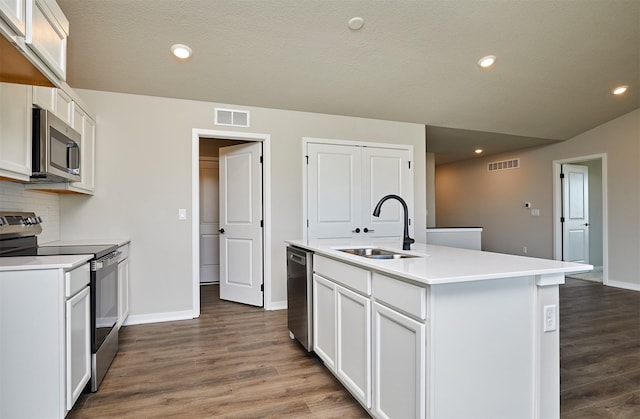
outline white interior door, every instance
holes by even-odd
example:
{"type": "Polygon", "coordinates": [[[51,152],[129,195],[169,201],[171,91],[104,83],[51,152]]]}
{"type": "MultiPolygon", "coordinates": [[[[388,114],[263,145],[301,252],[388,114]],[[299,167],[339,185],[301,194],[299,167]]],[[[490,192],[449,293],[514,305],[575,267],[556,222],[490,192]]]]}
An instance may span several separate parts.
{"type": "Polygon", "coordinates": [[[588,186],[588,167],[568,164],[562,164],[562,177],[563,213],[563,260],[570,262],[589,263],[589,209],[588,186]]]}
{"type": "MultiPolygon", "coordinates": [[[[380,217],[373,217],[373,210],[381,198],[390,194],[395,194],[403,198],[407,204],[409,211],[409,219],[413,219],[413,181],[409,150],[387,149],[371,147],[364,147],[362,151],[362,164],[363,168],[362,183],[362,198],[363,204],[361,217],[363,232],[366,236],[377,237],[397,237],[402,238],[404,225],[404,211],[399,201],[393,200],[386,201],[382,206],[380,217]]],[[[411,225],[410,234],[414,231],[411,225]]]]}
{"type": "Polygon", "coordinates": [[[351,146],[309,143],[307,148],[308,162],[308,174],[307,178],[308,188],[308,229],[307,233],[309,239],[333,238],[350,238],[360,232],[361,192],[361,167],[360,148],[351,146]]]}
{"type": "Polygon", "coordinates": [[[199,169],[200,195],[200,283],[218,283],[220,278],[219,216],[219,165],[218,161],[208,160],[201,160],[199,169]]]}
{"type": "Polygon", "coordinates": [[[262,231],[263,209],[262,198],[262,165],[260,161],[262,153],[262,143],[253,142],[219,149],[220,208],[220,299],[258,306],[263,306],[263,264],[262,231]]]}

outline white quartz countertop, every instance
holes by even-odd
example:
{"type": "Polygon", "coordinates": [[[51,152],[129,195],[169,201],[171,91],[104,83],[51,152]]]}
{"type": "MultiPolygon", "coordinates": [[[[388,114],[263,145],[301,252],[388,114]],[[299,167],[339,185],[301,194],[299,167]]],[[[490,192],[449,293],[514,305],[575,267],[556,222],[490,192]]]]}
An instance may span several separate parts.
{"type": "Polygon", "coordinates": [[[47,256],[27,256],[5,257],[0,258],[0,272],[28,270],[65,269],[73,269],[85,263],[94,257],[91,253],[87,255],[69,255],[47,256]]]}
{"type": "Polygon", "coordinates": [[[544,275],[577,272],[592,270],[592,265],[566,262],[473,250],[417,243],[413,244],[410,251],[402,251],[402,241],[397,239],[359,240],[355,239],[324,240],[286,240],[286,243],[313,251],[317,254],[329,257],[384,273],[412,280],[424,284],[431,285],[537,275],[544,275]],[[416,255],[420,257],[396,259],[371,259],[339,251],[340,248],[353,248],[356,247],[376,247],[416,255]]]}
{"type": "Polygon", "coordinates": [[[39,243],[39,245],[44,246],[72,246],[95,245],[115,245],[119,247],[124,245],[130,242],[130,239],[120,238],[108,238],[106,239],[80,239],[60,240],[43,243],[39,243]]]}

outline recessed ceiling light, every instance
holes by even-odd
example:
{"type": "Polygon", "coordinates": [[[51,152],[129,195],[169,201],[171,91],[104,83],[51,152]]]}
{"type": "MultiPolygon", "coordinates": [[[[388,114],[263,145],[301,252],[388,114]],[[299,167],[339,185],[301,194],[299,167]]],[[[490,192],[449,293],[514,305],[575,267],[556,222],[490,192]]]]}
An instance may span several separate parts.
{"type": "Polygon", "coordinates": [[[491,66],[495,63],[496,59],[497,58],[493,55],[489,55],[482,58],[478,61],[478,65],[483,68],[486,68],[491,66]]]}
{"type": "Polygon", "coordinates": [[[628,87],[627,85],[622,85],[624,86],[619,86],[615,88],[611,91],[612,94],[617,95],[621,95],[627,91],[628,87]]]}
{"type": "Polygon", "coordinates": [[[362,17],[354,17],[349,20],[348,25],[350,29],[354,30],[358,30],[362,28],[364,24],[364,21],[362,17]]]}
{"type": "Polygon", "coordinates": [[[477,154],[479,154],[483,153],[484,150],[481,148],[477,148],[473,151],[477,154]]]}
{"type": "Polygon", "coordinates": [[[175,56],[180,59],[184,60],[190,58],[192,54],[192,49],[186,45],[182,44],[173,44],[170,49],[174,56],[175,56]]]}

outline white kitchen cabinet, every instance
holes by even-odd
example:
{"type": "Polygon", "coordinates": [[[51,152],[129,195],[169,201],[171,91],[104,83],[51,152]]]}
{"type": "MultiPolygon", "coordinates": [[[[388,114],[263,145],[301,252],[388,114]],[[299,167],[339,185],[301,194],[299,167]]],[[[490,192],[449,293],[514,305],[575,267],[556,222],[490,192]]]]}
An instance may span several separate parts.
{"type": "Polygon", "coordinates": [[[122,252],[121,258],[122,258],[118,264],[118,316],[116,326],[119,329],[127,318],[129,314],[129,244],[122,245],[118,250],[122,252]]]}
{"type": "Polygon", "coordinates": [[[313,274],[313,331],[314,351],[323,361],[326,367],[335,372],[336,366],[336,300],[335,296],[336,290],[336,286],[333,282],[329,281],[318,275],[313,274]]]}
{"type": "Polygon", "coordinates": [[[371,313],[370,300],[366,297],[340,286],[336,286],[337,310],[337,341],[336,372],[338,377],[358,400],[367,407],[371,408],[371,313]]]}
{"type": "Polygon", "coordinates": [[[411,167],[411,147],[389,148],[378,146],[374,143],[357,145],[308,142],[306,152],[308,164],[307,171],[307,235],[308,239],[325,238],[379,237],[402,237],[404,213],[400,204],[395,201],[384,204],[380,217],[372,217],[373,210],[380,199],[385,195],[394,194],[401,196],[408,204],[411,219],[413,211],[413,171],[411,167]]]}
{"type": "Polygon", "coordinates": [[[41,86],[33,86],[33,104],[42,109],[45,109],[51,112],[66,123],[73,126],[75,130],[81,133],[81,126],[77,127],[73,118],[74,104],[71,97],[61,89],[41,86]]]}
{"type": "Polygon", "coordinates": [[[22,269],[0,271],[0,334],[2,341],[0,349],[0,418],[63,418],[71,408],[90,378],[90,340],[89,293],[90,271],[86,256],[73,256],[81,264],[74,269],[62,268],[53,268],[26,270],[22,269]]]}
{"type": "Polygon", "coordinates": [[[74,296],[66,301],[66,344],[67,380],[66,390],[67,400],[66,409],[70,410],[80,395],[91,376],[91,354],[90,339],[91,335],[90,316],[90,287],[86,286],[74,296]]]}
{"type": "Polygon", "coordinates": [[[314,350],[337,377],[364,406],[371,407],[371,305],[368,295],[370,295],[370,273],[365,270],[316,255],[314,259],[314,350]]]}
{"type": "Polygon", "coordinates": [[[25,0],[0,0],[0,17],[9,24],[17,36],[25,36],[26,30],[26,11],[25,9],[26,5],[25,0]]]}
{"type": "Polygon", "coordinates": [[[8,83],[0,83],[0,178],[6,178],[12,180],[27,181],[32,172],[31,149],[31,122],[32,118],[31,109],[32,94],[30,86],[8,83]]]}
{"type": "Polygon", "coordinates": [[[67,45],[67,38],[69,34],[69,23],[60,8],[54,0],[26,0],[26,32],[25,39],[26,43],[42,60],[60,80],[65,81],[67,65],[66,63],[67,45]]]}
{"type": "Polygon", "coordinates": [[[373,388],[374,396],[373,413],[375,417],[388,418],[425,418],[426,398],[425,375],[425,325],[410,318],[377,302],[373,302],[373,388]]]}

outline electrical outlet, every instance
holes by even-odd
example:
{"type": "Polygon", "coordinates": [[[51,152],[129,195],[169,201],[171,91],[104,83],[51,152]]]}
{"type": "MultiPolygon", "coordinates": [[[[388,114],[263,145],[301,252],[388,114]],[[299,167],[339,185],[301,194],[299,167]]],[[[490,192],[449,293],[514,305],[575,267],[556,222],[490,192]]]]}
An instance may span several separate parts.
{"type": "Polygon", "coordinates": [[[179,209],[178,212],[178,220],[186,220],[187,218],[187,216],[186,209],[179,209]]]}
{"type": "Polygon", "coordinates": [[[555,331],[557,327],[557,305],[546,305],[543,309],[543,324],[544,322],[543,331],[548,332],[555,331]]]}
{"type": "Polygon", "coordinates": [[[522,252],[523,254],[527,254],[528,251],[527,246],[523,246],[522,248],[522,252]]]}

